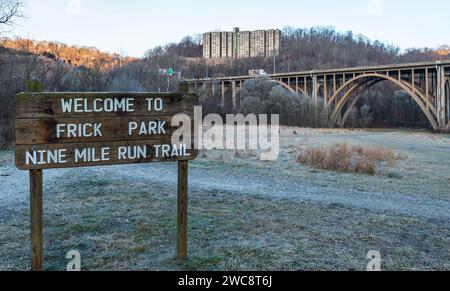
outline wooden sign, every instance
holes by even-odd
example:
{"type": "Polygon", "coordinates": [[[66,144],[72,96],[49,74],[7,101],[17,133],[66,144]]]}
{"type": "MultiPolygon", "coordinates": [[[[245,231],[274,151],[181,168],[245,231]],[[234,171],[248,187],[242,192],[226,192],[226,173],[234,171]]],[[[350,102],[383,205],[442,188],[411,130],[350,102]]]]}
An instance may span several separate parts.
{"type": "Polygon", "coordinates": [[[188,93],[186,84],[180,83],[180,93],[40,93],[40,81],[32,80],[27,83],[29,93],[22,93],[16,96],[15,115],[16,164],[19,169],[30,171],[30,221],[31,243],[31,271],[43,271],[43,169],[62,168],[170,161],[178,161],[177,242],[177,259],[187,259],[188,177],[188,162],[196,158],[198,153],[194,148],[195,133],[193,129],[194,119],[194,107],[198,100],[197,96],[188,93]],[[190,144],[172,143],[172,135],[181,125],[184,129],[190,125],[172,123],[172,118],[180,113],[188,116],[192,127],[190,144]]]}
{"type": "Polygon", "coordinates": [[[172,135],[180,126],[171,126],[173,115],[184,114],[190,116],[193,126],[194,109],[198,99],[195,95],[179,93],[38,93],[22,93],[16,96],[15,118],[16,166],[22,170],[27,170],[80,167],[169,161],[194,160],[198,154],[193,148],[193,141],[189,144],[172,144],[172,135]]]}

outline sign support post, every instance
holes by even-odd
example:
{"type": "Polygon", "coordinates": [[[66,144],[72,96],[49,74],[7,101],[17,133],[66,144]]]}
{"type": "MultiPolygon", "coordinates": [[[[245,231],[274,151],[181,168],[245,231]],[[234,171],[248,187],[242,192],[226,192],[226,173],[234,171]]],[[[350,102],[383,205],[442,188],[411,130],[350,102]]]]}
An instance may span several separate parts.
{"type": "Polygon", "coordinates": [[[185,260],[187,257],[187,237],[188,215],[188,161],[178,161],[178,195],[177,218],[177,260],[185,260]]]}
{"type": "MultiPolygon", "coordinates": [[[[30,184],[30,219],[31,241],[31,271],[43,271],[43,170],[29,170],[30,184]]],[[[29,80],[27,86],[28,92],[40,92],[41,83],[37,80],[29,80]]]]}
{"type": "MultiPolygon", "coordinates": [[[[187,251],[188,229],[187,231],[188,223],[188,169],[189,161],[178,161],[178,188],[177,211],[177,260],[183,260],[187,259],[187,251]]],[[[182,82],[179,86],[179,92],[184,93],[189,93],[189,88],[187,83],[182,82]]]]}
{"type": "Polygon", "coordinates": [[[42,195],[43,171],[41,170],[30,170],[30,212],[31,234],[31,271],[43,271],[43,199],[42,195]]]}

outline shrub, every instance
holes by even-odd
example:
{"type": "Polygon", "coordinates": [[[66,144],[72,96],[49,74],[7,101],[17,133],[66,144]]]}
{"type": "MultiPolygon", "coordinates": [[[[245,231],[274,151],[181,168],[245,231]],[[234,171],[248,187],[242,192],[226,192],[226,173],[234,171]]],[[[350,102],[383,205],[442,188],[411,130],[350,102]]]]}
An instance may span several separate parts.
{"type": "Polygon", "coordinates": [[[392,149],[379,146],[375,147],[364,148],[360,146],[350,146],[347,144],[343,143],[341,144],[335,144],[324,149],[316,148],[309,148],[301,151],[298,156],[297,161],[302,164],[306,164],[314,168],[318,169],[343,172],[350,172],[373,175],[377,173],[379,163],[387,163],[390,167],[395,166],[396,161],[407,159],[406,155],[395,155],[392,149]]]}

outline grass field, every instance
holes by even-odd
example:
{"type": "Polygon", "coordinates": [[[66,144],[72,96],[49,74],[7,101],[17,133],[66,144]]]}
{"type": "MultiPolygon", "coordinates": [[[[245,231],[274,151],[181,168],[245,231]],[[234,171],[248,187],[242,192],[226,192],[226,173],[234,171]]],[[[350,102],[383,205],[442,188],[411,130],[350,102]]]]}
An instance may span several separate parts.
{"type": "MultiPolygon", "coordinates": [[[[283,128],[281,132],[282,154],[275,162],[260,162],[254,154],[222,151],[203,152],[190,168],[189,259],[185,262],[175,262],[176,212],[176,164],[157,164],[48,171],[44,171],[45,243],[45,270],[64,270],[67,263],[65,256],[71,250],[81,251],[83,270],[365,270],[368,263],[366,256],[371,249],[381,251],[383,270],[450,270],[450,136],[413,131],[360,131],[283,128]],[[319,170],[298,162],[298,155],[302,149],[327,147],[338,142],[360,147],[381,146],[392,149],[393,153],[408,158],[397,161],[395,165],[379,164],[375,175],[319,170]]],[[[16,170],[13,164],[13,151],[2,151],[0,155],[0,270],[25,270],[29,268],[28,173],[16,170]]]]}

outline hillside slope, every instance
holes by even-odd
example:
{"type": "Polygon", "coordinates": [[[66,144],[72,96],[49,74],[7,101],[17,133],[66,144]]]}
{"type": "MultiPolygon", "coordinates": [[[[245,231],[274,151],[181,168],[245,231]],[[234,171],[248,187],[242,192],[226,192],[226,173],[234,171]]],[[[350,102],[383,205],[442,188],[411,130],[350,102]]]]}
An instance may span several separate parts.
{"type": "Polygon", "coordinates": [[[88,47],[70,46],[63,43],[47,41],[37,41],[20,38],[12,39],[4,38],[0,40],[0,46],[6,48],[12,49],[21,52],[25,52],[43,56],[52,59],[77,67],[84,66],[82,67],[92,68],[102,64],[102,70],[106,71],[114,67],[120,66],[134,60],[133,58],[123,57],[118,54],[113,54],[101,51],[92,47],[88,47]]]}

